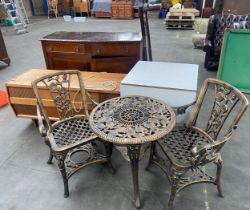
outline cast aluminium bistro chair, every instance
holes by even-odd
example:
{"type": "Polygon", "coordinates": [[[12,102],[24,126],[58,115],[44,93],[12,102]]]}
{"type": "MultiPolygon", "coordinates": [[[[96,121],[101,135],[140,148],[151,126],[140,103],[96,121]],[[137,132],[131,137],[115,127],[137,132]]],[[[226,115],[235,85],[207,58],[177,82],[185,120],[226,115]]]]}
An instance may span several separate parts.
{"type": "Polygon", "coordinates": [[[86,103],[86,99],[88,95],[84,88],[82,79],[79,71],[68,70],[50,74],[42,77],[34,81],[32,84],[33,89],[37,99],[38,107],[37,105],[38,114],[39,128],[42,135],[45,139],[45,143],[50,147],[51,151],[48,163],[51,163],[53,156],[56,158],[63,180],[64,186],[64,197],[69,197],[68,179],[81,168],[93,163],[100,163],[109,162],[111,167],[110,158],[111,151],[109,150],[111,145],[105,144],[106,150],[110,152],[106,156],[99,153],[95,150],[95,145],[94,141],[98,138],[93,133],[89,125],[89,115],[86,103]],[[49,118],[52,114],[51,107],[55,106],[55,107],[59,120],[53,123],[49,118]],[[86,159],[80,159],[73,156],[77,154],[85,154],[86,159]]]}
{"type": "Polygon", "coordinates": [[[223,197],[220,178],[221,174],[222,162],[220,151],[224,144],[231,138],[234,131],[237,127],[240,119],[248,107],[249,103],[245,96],[238,90],[232,86],[224,82],[214,79],[207,79],[204,83],[199,94],[191,119],[185,126],[175,128],[171,133],[164,137],[154,144],[151,145],[151,150],[150,157],[147,169],[149,169],[151,163],[154,163],[160,167],[168,176],[171,187],[171,192],[167,207],[168,210],[172,209],[174,199],[177,193],[184,188],[192,184],[199,183],[212,183],[217,185],[219,196],[223,197]],[[212,162],[217,166],[216,178],[215,178],[207,174],[204,166],[212,162]],[[197,120],[200,114],[203,120],[208,115],[208,121],[206,121],[204,129],[198,125],[199,120],[197,120]],[[204,102],[211,104],[211,113],[207,112],[207,109],[201,109],[204,102]],[[210,95],[211,91],[214,93],[211,99],[210,95]],[[212,85],[215,89],[210,89],[212,85]]]}

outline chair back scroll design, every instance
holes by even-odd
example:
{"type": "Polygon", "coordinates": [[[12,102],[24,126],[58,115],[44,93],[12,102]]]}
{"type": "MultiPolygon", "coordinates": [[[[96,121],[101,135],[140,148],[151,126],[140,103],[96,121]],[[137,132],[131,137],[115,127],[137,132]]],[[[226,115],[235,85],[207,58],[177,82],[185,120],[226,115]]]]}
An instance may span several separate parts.
{"type": "Polygon", "coordinates": [[[210,114],[209,119],[207,123],[205,131],[213,140],[217,141],[217,138],[225,122],[232,111],[236,105],[236,104],[241,103],[240,111],[237,114],[224,136],[228,141],[232,134],[234,129],[236,129],[239,121],[248,106],[248,101],[246,97],[238,90],[229,84],[215,79],[207,79],[202,86],[201,91],[196,104],[194,110],[192,117],[188,125],[191,126],[195,126],[205,95],[208,89],[210,84],[215,85],[215,89],[213,107],[210,114]]]}
{"type": "MultiPolygon", "coordinates": [[[[221,178],[222,160],[220,151],[223,146],[231,137],[234,131],[237,127],[240,119],[248,107],[249,103],[246,97],[237,89],[225,82],[214,79],[207,79],[203,83],[190,120],[186,125],[177,127],[170,133],[158,141],[156,145],[151,145],[151,151],[147,170],[153,162],[160,167],[167,175],[170,181],[171,191],[167,206],[167,210],[171,210],[177,193],[189,185],[200,183],[211,183],[216,184],[219,196],[223,197],[223,194],[221,184],[221,178]],[[205,124],[204,129],[200,124],[198,117],[202,115],[203,110],[202,105],[208,102],[205,98],[207,95],[211,95],[211,91],[215,90],[212,99],[209,96],[209,101],[211,101],[211,111],[207,121],[203,119],[202,120],[205,124]],[[209,174],[204,166],[210,163],[214,163],[216,166],[216,177],[209,174]],[[156,146],[161,150],[161,154],[156,152],[156,146]],[[212,85],[215,89],[210,89],[212,85]]],[[[205,110],[209,112],[210,110],[205,110]]]]}
{"type": "Polygon", "coordinates": [[[46,107],[45,100],[42,96],[43,95],[42,90],[48,91],[50,96],[52,99],[58,114],[60,120],[66,119],[73,116],[81,114],[85,115],[88,119],[89,115],[86,105],[86,93],[79,71],[75,70],[70,70],[66,71],[59,72],[42,77],[32,82],[34,92],[37,98],[37,102],[40,110],[50,130],[53,128],[49,119],[46,107]],[[80,88],[74,94],[71,90],[73,83],[75,84],[77,81],[80,88]],[[76,101],[77,95],[80,95],[80,101],[76,101]]]}
{"type": "Polygon", "coordinates": [[[80,72],[76,70],[65,70],[59,72],[50,74],[42,77],[32,82],[32,86],[37,100],[37,113],[39,126],[39,130],[46,143],[50,148],[50,155],[47,163],[51,165],[53,157],[57,160],[57,163],[62,176],[64,187],[64,196],[65,198],[69,196],[69,190],[68,181],[71,176],[82,168],[91,164],[109,162],[110,167],[114,170],[112,166],[109,158],[112,154],[107,152],[111,146],[107,145],[105,148],[107,156],[98,152],[95,148],[95,144],[91,143],[97,140],[97,136],[92,131],[89,125],[89,115],[86,103],[86,97],[92,101],[84,87],[80,72]],[[79,162],[73,155],[77,153],[81,157],[79,162]],[[55,122],[52,121],[54,115],[60,119],[55,122]],[[56,108],[57,112],[52,114],[51,108],[56,108]]]}

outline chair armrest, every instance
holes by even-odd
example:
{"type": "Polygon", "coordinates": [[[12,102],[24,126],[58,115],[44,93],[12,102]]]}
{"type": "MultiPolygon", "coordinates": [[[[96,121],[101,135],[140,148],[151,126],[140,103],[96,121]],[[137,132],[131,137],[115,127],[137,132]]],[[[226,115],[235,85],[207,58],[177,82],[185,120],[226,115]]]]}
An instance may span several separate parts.
{"type": "Polygon", "coordinates": [[[46,137],[47,135],[47,131],[46,127],[47,127],[43,118],[41,114],[41,111],[39,105],[37,105],[37,110],[38,124],[38,128],[40,133],[42,137],[46,137]]]}
{"type": "Polygon", "coordinates": [[[196,99],[195,101],[189,104],[183,106],[177,107],[173,107],[173,109],[177,116],[178,115],[185,114],[187,109],[191,106],[195,104],[196,103],[196,99]]]}
{"type": "Polygon", "coordinates": [[[99,103],[95,101],[89,93],[89,92],[86,91],[86,93],[92,104],[92,107],[95,108],[99,103]]]}
{"type": "Polygon", "coordinates": [[[196,165],[202,165],[212,161],[216,158],[217,154],[214,149],[214,145],[215,146],[212,142],[212,144],[207,144],[199,146],[197,146],[193,147],[191,151],[192,155],[191,163],[195,166],[196,165]]]}
{"type": "Polygon", "coordinates": [[[237,130],[237,126],[234,126],[222,139],[218,139],[215,141],[209,136],[207,136],[212,143],[207,143],[197,146],[193,147],[191,151],[192,155],[192,158],[191,163],[194,165],[200,165],[205,164],[212,161],[217,158],[218,158],[219,152],[223,145],[231,138],[233,133],[236,128],[237,130]]]}

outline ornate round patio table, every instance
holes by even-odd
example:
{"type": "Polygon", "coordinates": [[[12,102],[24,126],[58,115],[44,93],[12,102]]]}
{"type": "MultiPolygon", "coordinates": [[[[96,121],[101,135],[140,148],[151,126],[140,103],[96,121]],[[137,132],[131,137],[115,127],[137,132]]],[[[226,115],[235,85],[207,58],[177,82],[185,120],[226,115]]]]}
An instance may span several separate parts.
{"type": "Polygon", "coordinates": [[[138,177],[138,172],[140,152],[141,145],[148,142],[156,141],[170,132],[173,128],[175,124],[175,115],[173,110],[169,106],[158,100],[142,96],[127,96],[123,97],[119,97],[108,100],[101,103],[91,112],[90,119],[90,125],[93,131],[97,136],[110,143],[127,146],[127,151],[130,161],[134,187],[134,197],[135,205],[138,209],[141,207],[138,177]]]}

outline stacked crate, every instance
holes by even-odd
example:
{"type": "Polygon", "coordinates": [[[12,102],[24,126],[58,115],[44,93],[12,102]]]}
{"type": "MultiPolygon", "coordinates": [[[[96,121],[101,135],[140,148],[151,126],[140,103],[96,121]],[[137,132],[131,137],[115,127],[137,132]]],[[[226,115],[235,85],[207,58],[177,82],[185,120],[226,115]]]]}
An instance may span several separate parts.
{"type": "Polygon", "coordinates": [[[133,8],[132,1],[130,0],[112,0],[112,18],[117,19],[132,19],[133,17],[133,8]]]}
{"type": "Polygon", "coordinates": [[[182,0],[182,2],[184,6],[184,8],[196,8],[196,1],[194,0],[182,0]]]}
{"type": "Polygon", "coordinates": [[[193,29],[193,28],[195,17],[199,15],[199,11],[198,10],[189,8],[175,9],[172,8],[167,15],[166,20],[165,18],[166,28],[169,29],[193,29]]]}

